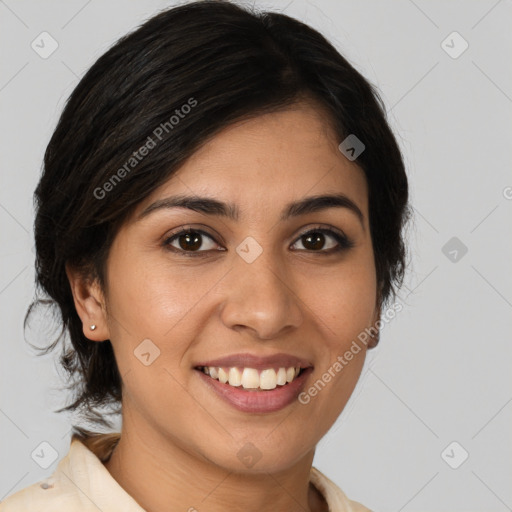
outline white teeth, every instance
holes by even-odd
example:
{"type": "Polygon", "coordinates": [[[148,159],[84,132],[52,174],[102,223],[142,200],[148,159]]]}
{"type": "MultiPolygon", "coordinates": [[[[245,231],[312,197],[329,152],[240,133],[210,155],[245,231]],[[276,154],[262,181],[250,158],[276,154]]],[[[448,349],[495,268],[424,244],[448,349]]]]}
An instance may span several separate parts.
{"type": "Polygon", "coordinates": [[[244,389],[254,389],[260,387],[260,378],[257,370],[252,368],[244,368],[241,379],[241,384],[244,389]]]}
{"type": "Polygon", "coordinates": [[[237,387],[241,385],[241,375],[237,368],[233,367],[229,369],[229,385],[237,387]]]}
{"type": "Polygon", "coordinates": [[[276,384],[279,385],[283,385],[287,383],[286,373],[286,369],[284,368],[279,368],[277,375],[276,384]]]}
{"type": "Polygon", "coordinates": [[[247,367],[242,369],[235,367],[226,368],[218,367],[203,367],[202,371],[206,374],[222,383],[237,387],[241,386],[245,389],[254,389],[271,390],[291,382],[296,378],[300,371],[300,366],[287,368],[281,367],[276,370],[272,368],[261,370],[259,373],[256,369],[247,367]]]}
{"type": "MultiPolygon", "coordinates": [[[[219,368],[218,371],[218,380],[222,383],[227,383],[228,381],[228,375],[224,369],[223,368],[219,368]]],[[[208,367],[211,368],[213,367],[208,367]]]]}
{"type": "Polygon", "coordinates": [[[266,369],[261,372],[260,379],[260,385],[261,389],[275,389],[277,384],[277,377],[276,373],[274,369],[266,369]]]}

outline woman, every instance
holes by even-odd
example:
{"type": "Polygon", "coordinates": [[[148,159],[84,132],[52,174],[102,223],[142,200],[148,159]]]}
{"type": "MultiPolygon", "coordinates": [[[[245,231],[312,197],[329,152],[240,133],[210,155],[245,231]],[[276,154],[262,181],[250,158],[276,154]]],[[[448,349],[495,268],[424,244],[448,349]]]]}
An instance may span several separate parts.
{"type": "Polygon", "coordinates": [[[316,445],[340,415],[359,378],[367,350],[377,344],[381,312],[403,279],[405,253],[402,231],[408,216],[408,186],[401,155],[376,91],[318,32],[291,18],[277,13],[256,13],[225,1],[194,2],[164,11],[116,43],[88,71],[70,97],[46,151],[43,174],[36,191],[37,209],[35,225],[38,284],[58,307],[71,342],[60,360],[77,383],[76,399],[65,409],[79,410],[102,426],[112,426],[100,408],[116,407],[122,411],[122,432],[106,434],[75,427],[70,449],[50,478],[13,494],[0,505],[2,512],[37,510],[110,511],[210,510],[341,512],[369,510],[354,501],[312,465],[316,445]]]}

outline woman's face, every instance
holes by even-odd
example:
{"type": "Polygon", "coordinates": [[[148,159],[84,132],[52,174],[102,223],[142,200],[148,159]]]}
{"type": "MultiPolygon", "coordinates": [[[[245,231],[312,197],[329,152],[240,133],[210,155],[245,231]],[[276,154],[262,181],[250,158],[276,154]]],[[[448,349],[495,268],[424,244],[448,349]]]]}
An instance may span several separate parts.
{"type": "MultiPolygon", "coordinates": [[[[177,173],[142,203],[118,233],[107,261],[107,290],[108,330],[123,383],[123,426],[176,445],[191,455],[235,471],[279,471],[308,456],[341,413],[357,382],[365,357],[364,345],[340,371],[336,364],[364,329],[377,320],[376,279],[368,215],[367,186],[363,171],[338,150],[338,140],[316,108],[303,102],[292,109],[262,116],[224,129],[185,163],[177,173]],[[254,367],[253,361],[241,359],[239,353],[262,357],[283,354],[298,358],[308,370],[299,376],[299,383],[279,384],[275,390],[246,390],[215,380],[196,368],[203,363],[233,355],[235,362],[224,367],[234,385],[238,375],[228,367],[254,367]],[[198,211],[170,205],[174,195],[217,200],[238,217],[221,214],[221,208],[198,211]],[[344,206],[314,208],[290,207],[316,196],[344,195],[361,211],[361,219],[354,209],[344,206]],[[315,396],[307,392],[320,379],[315,396]],[[337,235],[348,237],[350,244],[340,243],[337,235]],[[178,235],[184,227],[193,231],[187,235],[178,235]],[[331,379],[321,377],[330,370],[331,379]]],[[[287,361],[263,362],[256,376],[266,367],[260,386],[274,387],[281,368],[295,365],[287,361]],[[275,378],[269,369],[278,369],[275,378]]],[[[247,369],[244,382],[254,386],[254,372],[247,369]]]]}

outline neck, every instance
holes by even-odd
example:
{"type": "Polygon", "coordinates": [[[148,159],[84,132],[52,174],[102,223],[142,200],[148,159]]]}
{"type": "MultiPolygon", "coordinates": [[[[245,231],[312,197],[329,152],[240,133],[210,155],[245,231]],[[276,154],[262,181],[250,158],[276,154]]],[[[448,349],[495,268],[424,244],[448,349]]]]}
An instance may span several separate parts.
{"type": "Polygon", "coordinates": [[[328,510],[326,500],[308,480],[315,450],[286,470],[275,473],[241,473],[222,468],[166,438],[161,437],[153,431],[149,432],[139,428],[125,428],[124,421],[121,437],[109,460],[105,464],[106,469],[125,491],[147,512],[155,512],[163,510],[180,510],[193,512],[204,509],[214,512],[237,509],[247,512],[268,512],[278,510],[282,512],[323,512],[328,510]]]}

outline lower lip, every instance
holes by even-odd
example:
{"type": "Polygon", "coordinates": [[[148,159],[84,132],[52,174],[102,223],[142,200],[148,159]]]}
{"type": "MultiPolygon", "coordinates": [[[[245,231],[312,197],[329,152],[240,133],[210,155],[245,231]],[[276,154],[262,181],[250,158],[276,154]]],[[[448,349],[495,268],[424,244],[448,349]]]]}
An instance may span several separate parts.
{"type": "Polygon", "coordinates": [[[247,390],[240,386],[235,387],[223,383],[205,374],[203,371],[196,369],[202,379],[208,387],[224,400],[231,405],[242,412],[259,413],[265,413],[277,411],[292,403],[298,396],[305,385],[306,380],[314,368],[310,367],[303,370],[301,374],[290,383],[283,386],[279,386],[272,390],[253,391],[247,390]]]}

